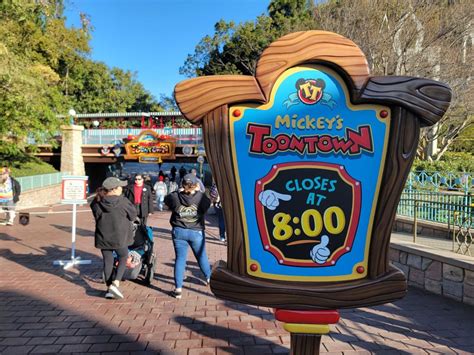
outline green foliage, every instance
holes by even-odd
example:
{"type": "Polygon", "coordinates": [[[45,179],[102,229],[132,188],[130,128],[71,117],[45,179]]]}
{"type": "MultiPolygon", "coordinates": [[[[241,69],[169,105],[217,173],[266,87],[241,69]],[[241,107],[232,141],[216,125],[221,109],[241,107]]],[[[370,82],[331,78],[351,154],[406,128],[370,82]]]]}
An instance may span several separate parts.
{"type": "Polygon", "coordinates": [[[3,162],[2,166],[6,166],[10,167],[11,171],[11,175],[15,177],[22,177],[27,176],[47,174],[54,173],[58,172],[54,167],[34,157],[23,156],[17,159],[13,165],[11,165],[7,162],[3,162]]]}
{"type": "Polygon", "coordinates": [[[65,22],[63,0],[43,1],[15,0],[0,1],[0,137],[2,141],[0,145],[0,160],[17,160],[28,149],[27,136],[43,141],[52,137],[62,123],[66,123],[64,117],[69,108],[74,108],[77,113],[135,111],[158,111],[162,108],[147,90],[137,81],[134,73],[116,68],[108,68],[105,64],[88,59],[90,34],[90,23],[85,15],[81,16],[82,28],[67,28],[65,22]]]}
{"type": "Polygon", "coordinates": [[[258,58],[266,47],[276,39],[288,33],[305,29],[310,29],[314,25],[313,12],[314,8],[313,1],[307,0],[272,0],[268,6],[270,16],[262,15],[255,20],[236,25],[232,22],[228,23],[222,20],[215,24],[215,31],[213,36],[206,36],[197,44],[194,54],[188,56],[184,64],[180,69],[180,73],[189,77],[196,76],[224,74],[237,74],[254,75],[258,58]]]}
{"type": "MultiPolygon", "coordinates": [[[[464,131],[463,131],[452,145],[450,149],[455,152],[463,152],[470,153],[474,156],[474,122],[464,131]]],[[[472,117],[470,118],[474,121],[472,117]]]]}
{"type": "Polygon", "coordinates": [[[474,173],[474,155],[470,153],[462,152],[448,152],[443,155],[440,161],[435,161],[431,162],[429,161],[416,159],[413,164],[412,169],[413,171],[442,172],[467,172],[474,173]]]}

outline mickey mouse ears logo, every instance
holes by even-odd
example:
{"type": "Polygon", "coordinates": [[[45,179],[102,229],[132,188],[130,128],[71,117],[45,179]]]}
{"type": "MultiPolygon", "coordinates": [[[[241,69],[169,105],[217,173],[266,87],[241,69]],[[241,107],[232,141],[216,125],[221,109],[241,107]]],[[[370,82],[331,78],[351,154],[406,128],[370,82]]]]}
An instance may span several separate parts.
{"type": "Polygon", "coordinates": [[[309,105],[313,105],[319,101],[323,95],[323,91],[326,85],[323,79],[304,79],[300,78],[302,79],[298,79],[295,85],[297,92],[298,97],[302,103],[309,105]]]}
{"type": "Polygon", "coordinates": [[[296,91],[288,96],[288,99],[283,102],[283,104],[287,109],[294,105],[298,105],[300,103],[307,105],[313,105],[319,102],[324,105],[326,105],[332,109],[336,106],[336,102],[332,98],[330,94],[325,92],[326,84],[324,80],[319,78],[317,79],[310,78],[310,79],[301,78],[296,81],[295,86],[296,91]]]}

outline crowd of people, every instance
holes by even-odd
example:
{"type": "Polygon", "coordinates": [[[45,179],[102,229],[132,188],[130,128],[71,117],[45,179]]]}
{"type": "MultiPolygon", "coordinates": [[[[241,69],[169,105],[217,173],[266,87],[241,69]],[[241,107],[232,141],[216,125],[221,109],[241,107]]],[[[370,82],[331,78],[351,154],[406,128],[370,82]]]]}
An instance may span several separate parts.
{"type": "Polygon", "coordinates": [[[116,177],[109,177],[105,179],[91,204],[91,208],[96,222],[95,237],[95,247],[101,250],[103,257],[103,268],[104,280],[107,287],[106,298],[124,298],[120,286],[129,256],[129,247],[133,242],[135,229],[134,225],[147,225],[148,217],[155,211],[154,202],[156,196],[156,210],[163,211],[166,207],[171,213],[170,220],[172,241],[175,253],[174,276],[175,288],[172,294],[177,299],[181,298],[188,250],[190,246],[204,276],[205,285],[209,283],[211,270],[205,247],[205,215],[213,203],[219,222],[219,228],[220,240],[225,242],[225,227],[221,204],[215,183],[210,188],[208,197],[204,184],[198,176],[196,169],[192,169],[188,172],[184,169],[180,169],[178,176],[176,169],[172,169],[169,176],[160,171],[157,182],[153,185],[149,176],[137,174],[129,181],[123,181],[116,177]]]}
{"type": "MultiPolygon", "coordinates": [[[[224,218],[220,198],[214,180],[209,190],[209,198],[204,185],[194,168],[188,172],[183,166],[178,172],[174,166],[168,176],[161,171],[154,185],[149,176],[138,174],[128,181],[112,176],[106,178],[97,190],[94,198],[90,205],[95,221],[95,247],[100,249],[103,259],[103,277],[107,288],[105,297],[112,299],[124,298],[120,285],[129,262],[131,252],[129,247],[133,244],[137,229],[137,225],[146,226],[150,215],[155,211],[154,204],[156,199],[156,210],[163,211],[167,208],[171,213],[170,219],[171,233],[175,254],[174,276],[175,288],[172,295],[177,299],[181,298],[186,265],[187,254],[190,247],[203,274],[205,284],[209,284],[211,269],[206,251],[205,216],[212,203],[219,222],[219,236],[221,241],[226,242],[224,218]]],[[[13,225],[16,213],[15,206],[19,199],[21,187],[17,180],[10,175],[10,169],[4,166],[0,171],[0,208],[6,213],[6,225],[13,225]]]]}

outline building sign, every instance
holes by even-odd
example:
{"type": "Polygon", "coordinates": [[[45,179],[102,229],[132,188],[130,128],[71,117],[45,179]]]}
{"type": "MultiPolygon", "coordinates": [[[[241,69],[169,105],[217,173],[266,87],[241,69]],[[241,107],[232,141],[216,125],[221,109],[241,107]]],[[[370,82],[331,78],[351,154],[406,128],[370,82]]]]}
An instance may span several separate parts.
{"type": "Polygon", "coordinates": [[[87,186],[88,176],[62,176],[61,197],[61,204],[83,204],[87,203],[87,186]]]}
{"type": "Polygon", "coordinates": [[[352,106],[346,86],[338,74],[326,67],[306,66],[292,68],[283,73],[275,86],[271,102],[261,106],[234,106],[230,108],[232,148],[234,152],[234,165],[239,184],[239,194],[246,227],[244,232],[247,249],[247,270],[251,276],[275,279],[292,279],[314,281],[316,276],[321,280],[347,280],[363,278],[366,274],[372,223],[383,167],[390,120],[390,108],[377,105],[352,106]]]}
{"type": "Polygon", "coordinates": [[[161,162],[161,159],[175,159],[175,139],[168,136],[158,134],[152,130],[145,130],[136,138],[125,144],[126,155],[123,157],[128,160],[137,160],[142,163],[157,163],[161,162]]]}

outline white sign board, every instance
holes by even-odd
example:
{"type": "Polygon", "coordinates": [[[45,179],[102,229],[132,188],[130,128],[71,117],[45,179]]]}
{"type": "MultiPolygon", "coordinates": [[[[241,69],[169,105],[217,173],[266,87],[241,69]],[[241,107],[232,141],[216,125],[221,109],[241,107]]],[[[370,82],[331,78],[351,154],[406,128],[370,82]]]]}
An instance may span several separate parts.
{"type": "Polygon", "coordinates": [[[88,176],[62,176],[61,203],[64,204],[72,204],[72,235],[71,260],[57,260],[53,262],[53,264],[63,266],[64,270],[76,265],[91,264],[91,260],[83,260],[75,255],[76,233],[76,216],[77,212],[76,208],[77,204],[83,204],[87,203],[87,186],[88,176]]]}
{"type": "Polygon", "coordinates": [[[61,204],[83,204],[87,203],[87,184],[88,176],[62,176],[62,189],[61,204]]]}

